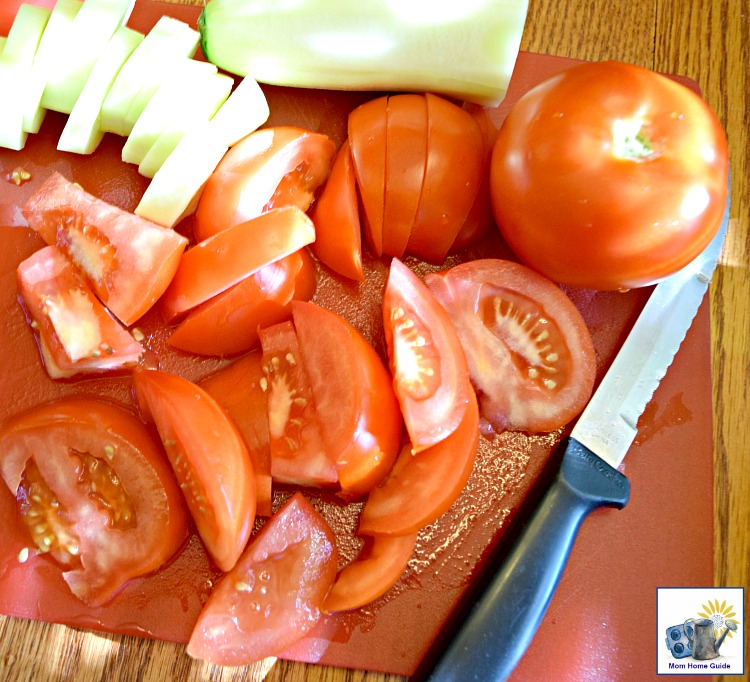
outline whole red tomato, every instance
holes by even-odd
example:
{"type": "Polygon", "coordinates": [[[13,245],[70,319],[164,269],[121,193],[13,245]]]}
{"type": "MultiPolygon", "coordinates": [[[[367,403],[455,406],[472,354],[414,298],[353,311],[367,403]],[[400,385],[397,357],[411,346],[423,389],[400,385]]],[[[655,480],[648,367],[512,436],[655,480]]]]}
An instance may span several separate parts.
{"type": "Polygon", "coordinates": [[[582,64],[560,72],[527,93],[514,106],[502,126],[493,151],[491,170],[491,192],[496,221],[507,243],[526,264],[556,281],[582,287],[611,290],[649,285],[682,268],[705,247],[719,227],[727,200],[728,152],[725,134],[716,116],[696,93],[668,78],[640,67],[611,61],[582,64]]]}

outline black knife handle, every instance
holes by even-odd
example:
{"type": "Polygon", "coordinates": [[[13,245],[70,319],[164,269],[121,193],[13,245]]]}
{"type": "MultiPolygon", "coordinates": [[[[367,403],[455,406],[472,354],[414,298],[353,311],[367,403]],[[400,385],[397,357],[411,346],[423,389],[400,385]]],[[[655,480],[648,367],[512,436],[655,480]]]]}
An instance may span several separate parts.
{"type": "Polygon", "coordinates": [[[627,478],[573,438],[564,441],[565,451],[559,473],[525,526],[498,573],[494,576],[428,677],[429,682],[500,682],[507,679],[530,644],[547,609],[562,574],[581,523],[590,512],[601,506],[623,507],[628,502],[630,486],[627,478]]]}

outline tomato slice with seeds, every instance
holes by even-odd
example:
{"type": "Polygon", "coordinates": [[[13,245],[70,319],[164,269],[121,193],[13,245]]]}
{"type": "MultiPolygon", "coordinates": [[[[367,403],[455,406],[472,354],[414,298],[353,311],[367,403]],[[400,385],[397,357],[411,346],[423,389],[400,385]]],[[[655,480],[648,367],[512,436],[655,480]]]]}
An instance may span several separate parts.
{"type": "Polygon", "coordinates": [[[256,514],[265,517],[270,516],[272,511],[272,488],[270,439],[268,425],[266,392],[262,390],[261,384],[265,375],[262,368],[262,353],[258,350],[242,357],[202,379],[197,385],[209,393],[228,414],[242,435],[252,461],[256,484],[256,514]]]}
{"type": "Polygon", "coordinates": [[[144,349],[117,320],[113,318],[94,295],[81,274],[55,246],[47,246],[36,252],[19,264],[17,271],[18,290],[28,319],[36,335],[44,366],[51,378],[56,379],[128,368],[138,363],[144,349]]]}
{"type": "Polygon", "coordinates": [[[295,329],[290,320],[259,330],[263,357],[264,381],[262,385],[267,394],[268,416],[272,463],[271,468],[273,479],[279,482],[318,487],[330,487],[336,485],[338,478],[334,459],[327,451],[322,438],[322,428],[316,408],[309,377],[306,371],[295,329]]]}
{"type": "Polygon", "coordinates": [[[425,96],[427,107],[427,153],[425,162],[424,179],[416,215],[407,246],[406,251],[427,261],[439,264],[443,262],[468,214],[475,200],[483,173],[484,157],[483,137],[478,125],[471,114],[455,104],[428,92],[425,96]]]}
{"type": "Polygon", "coordinates": [[[362,200],[365,234],[370,247],[376,256],[381,256],[383,252],[383,227],[385,192],[387,97],[380,97],[364,103],[353,110],[348,116],[348,137],[351,149],[357,183],[362,200]]]}
{"type": "Polygon", "coordinates": [[[235,225],[201,242],[185,252],[169,286],[161,299],[160,306],[170,321],[221,293],[250,276],[266,265],[279,260],[315,241],[315,230],[313,224],[306,214],[295,206],[271,210],[246,222],[235,225]]]}
{"type": "Polygon", "coordinates": [[[328,177],[336,151],[334,143],[326,135],[294,127],[270,127],[255,131],[233,146],[223,158],[205,185],[196,210],[194,232],[197,240],[202,241],[215,234],[234,225],[245,222],[273,208],[295,206],[304,212],[308,210],[318,189],[328,177]]]}
{"type": "Polygon", "coordinates": [[[54,173],[29,199],[21,210],[30,227],[39,233],[47,244],[59,247],[81,272],[91,288],[112,313],[128,327],[149,310],[165,290],[177,269],[182,254],[188,242],[186,238],[173,230],[167,229],[98,199],[58,173],[54,173]]]}
{"type": "Polygon", "coordinates": [[[415,454],[409,445],[404,446],[388,478],[369,494],[360,516],[359,533],[363,535],[404,535],[412,533],[434,522],[449,509],[464,489],[473,469],[479,442],[479,415],[476,396],[472,393],[464,416],[458,428],[444,440],[425,450],[415,454]]]}
{"type": "Polygon", "coordinates": [[[578,309],[556,284],[518,263],[496,259],[481,259],[462,264],[444,272],[426,276],[426,284],[451,316],[467,357],[473,383],[479,395],[482,415],[495,431],[510,429],[534,433],[552,431],[563,426],[581,411],[590,397],[595,379],[596,359],[591,336],[578,309]]]}
{"type": "Polygon", "coordinates": [[[316,239],[311,248],[317,257],[326,265],[339,274],[357,281],[364,281],[362,261],[361,231],[356,179],[350,145],[347,138],[342,145],[335,159],[329,176],[319,196],[313,205],[310,214],[316,229],[316,239]]]}
{"type": "Polygon", "coordinates": [[[20,515],[38,552],[60,567],[72,593],[88,604],[98,606],[110,600],[127,580],[152,572],[177,553],[187,540],[189,516],[181,493],[159,443],[134,413],[114,401],[76,395],[36,407],[8,420],[0,431],[0,472],[7,486],[16,498],[20,515]]]}
{"type": "Polygon", "coordinates": [[[393,259],[386,284],[383,305],[384,326],[394,385],[411,443],[415,451],[420,451],[448,437],[461,423],[472,391],[466,359],[458,337],[449,316],[422,281],[398,259],[393,259]]]}
{"type": "Polygon", "coordinates": [[[376,351],[356,329],[338,314],[310,302],[292,302],[293,320],[299,342],[304,368],[308,375],[316,411],[319,416],[321,433],[330,457],[334,463],[341,489],[339,494],[347,499],[359,496],[370,490],[386,476],[397,456],[402,432],[402,418],[389,371],[376,351]]]}
{"type": "Polygon", "coordinates": [[[283,321],[291,316],[290,304],[292,300],[309,300],[314,294],[317,282],[315,263],[306,249],[301,249],[277,261],[264,266],[252,275],[193,309],[171,334],[167,342],[174,347],[189,352],[204,355],[227,356],[249,351],[259,345],[258,328],[283,321]]]}
{"type": "Polygon", "coordinates": [[[342,569],[323,602],[322,609],[327,612],[345,611],[362,607],[376,600],[388,591],[402,576],[408,565],[417,541],[418,532],[397,536],[367,536],[363,546],[357,557],[342,569]]]}
{"type": "Polygon", "coordinates": [[[210,556],[221,570],[230,571],[244,549],[253,527],[256,503],[255,478],[251,459],[240,433],[228,415],[206,391],[186,379],[164,371],[137,369],[132,377],[139,408],[144,418],[155,423],[168,457],[185,497],[199,534],[210,556]]]}
{"type": "Polygon", "coordinates": [[[338,560],[338,553],[333,532],[324,519],[300,493],[295,493],[271,518],[253,539],[232,572],[223,577],[210,596],[195,626],[187,647],[189,656],[225,666],[246,665],[270,656],[277,656],[309,633],[321,617],[320,606],[335,577],[338,560]]]}
{"type": "Polygon", "coordinates": [[[387,107],[385,189],[383,240],[383,253],[399,258],[403,256],[415,221],[424,179],[428,150],[427,102],[424,95],[410,94],[390,95],[387,107]]]}

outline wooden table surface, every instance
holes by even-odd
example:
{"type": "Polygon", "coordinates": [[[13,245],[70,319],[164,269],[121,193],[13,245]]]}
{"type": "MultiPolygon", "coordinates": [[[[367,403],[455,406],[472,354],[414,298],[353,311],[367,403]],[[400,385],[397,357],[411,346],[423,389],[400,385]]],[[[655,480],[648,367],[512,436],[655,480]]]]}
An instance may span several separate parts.
{"type": "MultiPolygon", "coordinates": [[[[711,290],[713,391],[715,416],[714,447],[715,586],[750,586],[750,377],[750,9],[747,0],[558,0],[531,0],[521,49],[589,60],[613,59],[636,63],[660,71],[684,75],[696,80],[728,132],[732,167],[732,206],[728,237],[711,290]]],[[[396,682],[400,677],[279,661],[245,669],[221,669],[190,660],[180,645],[94,634],[56,626],[0,617],[0,680],[137,680],[249,680],[327,682],[396,682]]]]}

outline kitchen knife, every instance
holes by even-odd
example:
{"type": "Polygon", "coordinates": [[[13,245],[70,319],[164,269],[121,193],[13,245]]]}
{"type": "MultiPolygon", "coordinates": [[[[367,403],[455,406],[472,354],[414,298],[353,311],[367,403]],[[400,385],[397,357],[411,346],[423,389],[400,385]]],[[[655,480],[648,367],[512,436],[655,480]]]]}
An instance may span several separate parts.
{"type": "Polygon", "coordinates": [[[703,299],[719,257],[727,229],[730,202],[728,196],[722,224],[712,241],[694,261],[656,286],[617,356],[571,432],[561,445],[564,449],[560,470],[500,567],[429,675],[428,682],[500,682],[507,679],[530,644],[548,607],[563,571],[580,525],[590,512],[601,506],[624,507],[629,499],[629,480],[617,470],[636,436],[638,420],[675,356],[703,299]]]}

